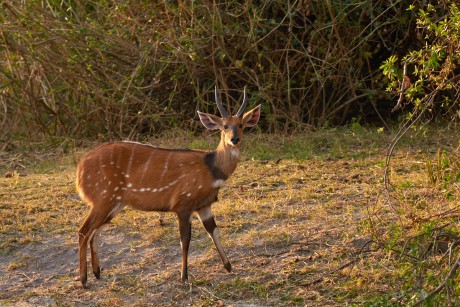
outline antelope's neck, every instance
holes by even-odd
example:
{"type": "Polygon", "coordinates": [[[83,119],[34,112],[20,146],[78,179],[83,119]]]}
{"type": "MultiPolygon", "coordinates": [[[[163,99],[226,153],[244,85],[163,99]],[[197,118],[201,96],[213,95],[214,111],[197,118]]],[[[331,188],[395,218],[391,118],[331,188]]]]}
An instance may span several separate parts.
{"type": "Polygon", "coordinates": [[[228,178],[235,171],[237,164],[239,160],[240,150],[239,146],[233,146],[227,143],[222,139],[215,152],[216,156],[215,163],[215,167],[220,169],[228,178]]]}

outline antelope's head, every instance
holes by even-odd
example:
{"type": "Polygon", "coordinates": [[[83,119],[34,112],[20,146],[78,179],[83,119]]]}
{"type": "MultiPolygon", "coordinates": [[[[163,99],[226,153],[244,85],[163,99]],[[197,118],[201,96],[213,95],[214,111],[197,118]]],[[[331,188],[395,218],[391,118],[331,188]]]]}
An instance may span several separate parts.
{"type": "Polygon", "coordinates": [[[236,115],[229,114],[222,104],[217,93],[217,87],[215,90],[215,95],[216,103],[222,117],[219,117],[215,115],[205,113],[198,111],[199,117],[202,123],[207,129],[212,130],[220,129],[222,132],[222,140],[226,145],[235,146],[239,146],[243,133],[243,129],[247,127],[251,127],[256,125],[260,117],[260,105],[249,111],[243,114],[244,110],[247,105],[247,101],[246,86],[244,89],[243,102],[236,115]]]}

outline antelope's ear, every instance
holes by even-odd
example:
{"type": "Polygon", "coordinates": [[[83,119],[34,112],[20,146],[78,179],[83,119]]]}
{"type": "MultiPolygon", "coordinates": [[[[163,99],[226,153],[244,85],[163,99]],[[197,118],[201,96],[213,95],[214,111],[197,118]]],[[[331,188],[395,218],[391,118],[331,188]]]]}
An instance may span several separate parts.
{"type": "Polygon", "coordinates": [[[222,122],[221,118],[214,115],[209,114],[198,111],[197,112],[200,119],[200,120],[205,127],[210,130],[220,129],[221,125],[222,127],[222,122]]]}
{"type": "Polygon", "coordinates": [[[249,127],[255,126],[258,122],[260,117],[260,111],[261,105],[258,105],[258,106],[251,110],[247,112],[243,115],[243,120],[242,118],[243,126],[244,128],[249,127]]]}

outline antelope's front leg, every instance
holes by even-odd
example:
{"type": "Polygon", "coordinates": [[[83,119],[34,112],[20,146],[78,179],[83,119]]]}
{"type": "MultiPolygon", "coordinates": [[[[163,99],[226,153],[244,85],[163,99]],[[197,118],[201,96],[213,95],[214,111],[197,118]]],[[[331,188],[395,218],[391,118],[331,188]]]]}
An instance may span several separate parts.
{"type": "Polygon", "coordinates": [[[225,269],[229,272],[231,272],[231,265],[222,246],[220,242],[217,226],[211,210],[211,206],[207,206],[197,211],[197,213],[203,225],[208,233],[212,239],[217,249],[225,269]]]}
{"type": "Polygon", "coordinates": [[[188,255],[189,248],[191,237],[191,214],[184,214],[178,213],[179,225],[179,229],[181,242],[182,252],[182,261],[181,280],[184,282],[188,280],[188,273],[187,269],[188,255]]]}

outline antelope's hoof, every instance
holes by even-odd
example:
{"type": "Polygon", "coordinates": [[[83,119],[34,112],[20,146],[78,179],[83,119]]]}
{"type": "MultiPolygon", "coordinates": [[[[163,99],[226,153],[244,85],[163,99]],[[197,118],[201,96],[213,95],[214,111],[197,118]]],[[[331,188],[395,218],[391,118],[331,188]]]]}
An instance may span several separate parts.
{"type": "Polygon", "coordinates": [[[101,270],[99,266],[98,268],[95,268],[97,269],[93,271],[94,274],[97,279],[100,279],[101,277],[101,270]]]}
{"type": "Polygon", "coordinates": [[[232,268],[230,262],[229,262],[225,264],[224,263],[224,268],[228,271],[226,272],[231,272],[232,270],[232,268]]]}
{"type": "Polygon", "coordinates": [[[87,289],[87,278],[83,278],[85,279],[81,279],[82,288],[85,289],[87,289]]]}

